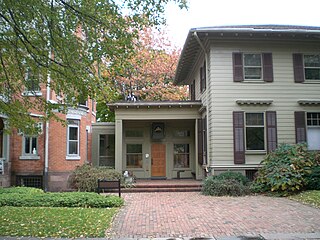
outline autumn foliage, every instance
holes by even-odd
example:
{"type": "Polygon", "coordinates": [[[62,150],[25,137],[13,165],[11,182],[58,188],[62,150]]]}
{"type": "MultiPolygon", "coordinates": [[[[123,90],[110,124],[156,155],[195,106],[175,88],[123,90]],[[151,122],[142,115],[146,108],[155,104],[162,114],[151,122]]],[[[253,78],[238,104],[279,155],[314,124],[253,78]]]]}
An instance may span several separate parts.
{"type": "Polygon", "coordinates": [[[163,31],[149,29],[145,29],[140,35],[139,41],[136,44],[136,53],[130,60],[131,65],[123,75],[124,76],[118,76],[115,82],[115,87],[118,93],[125,99],[128,95],[133,93],[137,98],[138,100],[145,101],[181,100],[186,100],[188,97],[188,90],[186,86],[177,86],[173,85],[173,81],[178,60],[180,53],[180,49],[174,47],[163,31]]]}

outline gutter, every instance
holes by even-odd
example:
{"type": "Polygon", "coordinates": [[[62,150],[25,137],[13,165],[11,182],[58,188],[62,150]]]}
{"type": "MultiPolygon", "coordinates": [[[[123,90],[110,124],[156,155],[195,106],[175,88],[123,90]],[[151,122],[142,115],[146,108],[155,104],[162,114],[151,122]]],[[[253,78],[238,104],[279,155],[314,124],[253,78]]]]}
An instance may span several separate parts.
{"type": "MultiPolygon", "coordinates": [[[[207,77],[206,82],[206,89],[208,92],[209,97],[211,94],[211,89],[208,85],[209,81],[208,82],[209,77],[208,72],[208,55],[204,46],[197,34],[197,32],[196,30],[193,34],[193,35],[199,44],[199,45],[203,51],[205,56],[206,70],[207,71],[206,74],[207,77]]],[[[207,137],[206,141],[207,143],[206,160],[206,161],[202,166],[204,170],[208,173],[209,163],[208,165],[209,160],[208,151],[208,146],[210,146],[209,141],[209,139],[208,128],[207,126],[206,138],[207,137]]],[[[207,122],[206,125],[208,126],[209,118],[209,116],[210,115],[206,114],[207,118],[207,122]]],[[[210,103],[212,101],[208,101],[208,106],[210,103]]],[[[210,109],[209,105],[208,107],[210,109]]]]}

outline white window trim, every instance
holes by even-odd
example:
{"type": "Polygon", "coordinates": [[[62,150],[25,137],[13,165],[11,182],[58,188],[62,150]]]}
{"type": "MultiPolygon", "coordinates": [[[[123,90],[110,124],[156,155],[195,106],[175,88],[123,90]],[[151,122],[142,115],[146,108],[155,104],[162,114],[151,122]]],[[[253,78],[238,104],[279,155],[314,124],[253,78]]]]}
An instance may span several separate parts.
{"type": "Polygon", "coordinates": [[[308,114],[311,113],[309,114],[316,113],[320,113],[318,112],[306,112],[306,132],[307,136],[306,140],[307,142],[308,150],[313,151],[319,151],[320,149],[320,148],[318,149],[309,149],[308,138],[308,130],[311,129],[320,129],[320,125],[308,125],[308,114]]]}
{"type": "MultiPolygon", "coordinates": [[[[80,122],[79,120],[78,124],[68,124],[67,127],[67,154],[66,159],[69,160],[79,160],[80,158],[80,122]],[[69,141],[70,143],[69,134],[69,128],[72,127],[77,127],[77,135],[78,139],[76,140],[70,140],[74,142],[77,141],[77,154],[69,154],[69,141]]],[[[69,120],[71,120],[70,118],[69,120]]],[[[77,120],[76,118],[75,120],[77,120]]]]}
{"type": "MultiPolygon", "coordinates": [[[[267,150],[266,149],[267,140],[266,137],[266,112],[254,112],[248,111],[249,112],[245,112],[244,117],[244,127],[245,145],[245,153],[248,154],[261,154],[266,153],[267,150]],[[246,118],[246,114],[252,114],[250,113],[255,113],[261,114],[261,113],[263,114],[264,126],[263,124],[264,132],[264,149],[262,150],[251,150],[247,149],[247,134],[246,127],[247,129],[246,118]]],[[[262,125],[257,126],[253,126],[249,125],[249,127],[261,127],[262,125]]]]}
{"type": "Polygon", "coordinates": [[[252,53],[248,52],[250,53],[243,53],[243,82],[264,82],[263,79],[263,64],[262,53],[252,53]],[[245,63],[245,55],[251,55],[249,54],[254,55],[252,54],[256,55],[260,55],[260,60],[261,64],[260,66],[256,65],[258,66],[246,66],[245,63]],[[259,79],[256,79],[246,78],[245,69],[247,68],[260,68],[261,70],[261,75],[259,79]]]}

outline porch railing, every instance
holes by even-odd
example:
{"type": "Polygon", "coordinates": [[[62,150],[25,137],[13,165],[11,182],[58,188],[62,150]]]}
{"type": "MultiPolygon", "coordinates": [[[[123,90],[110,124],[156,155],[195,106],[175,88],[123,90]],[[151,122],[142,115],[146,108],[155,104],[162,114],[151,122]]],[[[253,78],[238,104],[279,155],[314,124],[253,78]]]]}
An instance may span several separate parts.
{"type": "Polygon", "coordinates": [[[0,174],[4,174],[4,160],[2,159],[0,159],[0,174]]]}

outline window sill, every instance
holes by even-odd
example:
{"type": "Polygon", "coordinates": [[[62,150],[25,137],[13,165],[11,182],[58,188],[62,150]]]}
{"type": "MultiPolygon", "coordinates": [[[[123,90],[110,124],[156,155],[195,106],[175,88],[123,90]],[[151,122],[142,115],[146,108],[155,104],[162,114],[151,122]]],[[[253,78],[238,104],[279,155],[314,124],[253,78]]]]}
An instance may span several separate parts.
{"type": "Polygon", "coordinates": [[[320,84],[320,80],[304,80],[304,82],[302,83],[307,84],[320,84]]]}
{"type": "Polygon", "coordinates": [[[267,154],[267,151],[263,150],[259,151],[260,150],[253,150],[249,151],[246,151],[245,154],[248,155],[263,155],[267,154]]]}
{"type": "Polygon", "coordinates": [[[262,84],[267,83],[263,80],[244,80],[240,82],[245,83],[249,83],[256,84],[254,83],[262,84]]]}
{"type": "Polygon", "coordinates": [[[38,155],[23,155],[19,157],[19,160],[40,160],[40,156],[38,155]]]}
{"type": "Polygon", "coordinates": [[[66,156],[66,160],[75,160],[76,161],[81,160],[81,157],[79,156],[66,156]]]}
{"type": "Polygon", "coordinates": [[[42,96],[42,92],[38,91],[26,91],[21,94],[24,96],[42,96]]]}

